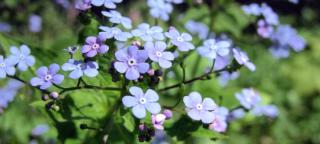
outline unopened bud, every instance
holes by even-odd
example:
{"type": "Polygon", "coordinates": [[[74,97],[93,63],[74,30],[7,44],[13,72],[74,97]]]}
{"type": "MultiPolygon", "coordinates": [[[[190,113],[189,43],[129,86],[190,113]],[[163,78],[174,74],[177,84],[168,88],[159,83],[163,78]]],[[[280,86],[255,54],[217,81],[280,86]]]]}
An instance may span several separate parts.
{"type": "Polygon", "coordinates": [[[55,92],[51,92],[50,95],[51,98],[54,99],[58,99],[59,95],[59,93],[55,92]]]}
{"type": "Polygon", "coordinates": [[[43,94],[41,97],[42,100],[45,101],[49,100],[49,98],[48,94],[43,94]]]}
{"type": "Polygon", "coordinates": [[[154,76],[155,72],[155,70],[153,69],[149,69],[147,73],[148,73],[149,76],[154,76]]]}
{"type": "Polygon", "coordinates": [[[163,112],[163,113],[166,117],[166,120],[171,119],[173,115],[171,110],[167,109],[166,108],[163,112]]]}

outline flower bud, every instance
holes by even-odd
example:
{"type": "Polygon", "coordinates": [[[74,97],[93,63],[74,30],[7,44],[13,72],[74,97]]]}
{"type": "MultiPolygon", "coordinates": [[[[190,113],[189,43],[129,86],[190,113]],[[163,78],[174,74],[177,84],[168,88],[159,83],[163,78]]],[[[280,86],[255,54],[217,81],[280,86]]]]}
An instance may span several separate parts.
{"type": "Polygon", "coordinates": [[[163,112],[163,114],[164,114],[166,118],[165,117],[166,120],[171,119],[173,115],[171,110],[167,109],[166,108],[163,112]]]}
{"type": "Polygon", "coordinates": [[[154,76],[155,74],[155,70],[153,69],[149,69],[147,73],[148,73],[149,76],[154,76]]]}
{"type": "Polygon", "coordinates": [[[49,96],[47,94],[43,94],[41,97],[42,100],[45,101],[49,100],[49,96]]]}
{"type": "Polygon", "coordinates": [[[146,129],[146,125],[144,124],[140,124],[139,126],[139,130],[142,132],[146,129]]]}
{"type": "Polygon", "coordinates": [[[162,76],[163,74],[162,70],[156,70],[154,74],[156,76],[162,76]]]}
{"type": "Polygon", "coordinates": [[[52,107],[55,111],[59,111],[60,109],[60,107],[56,105],[53,105],[52,107]]]}
{"type": "Polygon", "coordinates": [[[132,42],[132,45],[135,46],[140,47],[141,46],[141,42],[137,40],[136,40],[132,42]]]}
{"type": "Polygon", "coordinates": [[[146,139],[147,138],[143,135],[139,135],[138,138],[139,142],[144,142],[146,139]]]}
{"type": "Polygon", "coordinates": [[[55,100],[58,99],[59,95],[59,93],[55,92],[51,92],[50,95],[51,98],[55,100]]]}

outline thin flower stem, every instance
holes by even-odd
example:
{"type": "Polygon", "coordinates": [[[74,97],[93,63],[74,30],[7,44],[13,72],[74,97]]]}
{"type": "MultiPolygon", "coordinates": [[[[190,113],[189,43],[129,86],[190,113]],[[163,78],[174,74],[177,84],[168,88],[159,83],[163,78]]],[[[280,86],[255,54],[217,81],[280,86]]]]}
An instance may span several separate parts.
{"type": "MultiPolygon", "coordinates": [[[[160,89],[158,90],[161,91],[166,91],[171,89],[180,87],[180,85],[185,84],[189,84],[199,80],[207,80],[203,78],[205,78],[210,75],[214,73],[215,74],[217,74],[223,71],[225,71],[229,69],[229,67],[226,67],[226,68],[219,70],[215,71],[211,70],[209,72],[199,76],[191,79],[189,80],[184,81],[170,86],[160,89]]],[[[212,67],[211,69],[213,69],[212,67]]]]}

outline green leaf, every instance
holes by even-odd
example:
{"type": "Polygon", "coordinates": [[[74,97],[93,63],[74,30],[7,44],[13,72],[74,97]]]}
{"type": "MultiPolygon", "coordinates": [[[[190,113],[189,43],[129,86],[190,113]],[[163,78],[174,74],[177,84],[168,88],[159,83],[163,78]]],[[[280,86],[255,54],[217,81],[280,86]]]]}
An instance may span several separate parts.
{"type": "Polygon", "coordinates": [[[133,132],[135,128],[135,121],[131,113],[129,112],[127,113],[123,116],[122,117],[124,121],[123,125],[128,131],[133,132]]]}

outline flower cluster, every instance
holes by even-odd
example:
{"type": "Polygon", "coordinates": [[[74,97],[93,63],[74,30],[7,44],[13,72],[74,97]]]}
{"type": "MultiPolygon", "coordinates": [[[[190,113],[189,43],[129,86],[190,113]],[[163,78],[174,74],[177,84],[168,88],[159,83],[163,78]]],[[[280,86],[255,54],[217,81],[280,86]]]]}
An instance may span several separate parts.
{"type": "Polygon", "coordinates": [[[149,6],[150,10],[150,15],[155,18],[158,18],[164,21],[168,21],[170,16],[168,16],[172,13],[173,9],[173,5],[171,4],[180,4],[184,1],[182,0],[147,0],[147,5],[149,6]]]}
{"type": "MultiPolygon", "coordinates": [[[[296,30],[290,26],[288,25],[284,25],[280,24],[278,16],[272,9],[271,7],[264,3],[260,5],[253,3],[253,4],[241,6],[246,14],[257,16],[261,16],[262,15],[264,19],[259,19],[257,23],[257,34],[263,38],[271,40],[273,43],[269,50],[274,57],[277,58],[285,58],[289,56],[291,47],[294,51],[299,52],[304,49],[306,45],[305,42],[304,38],[297,34],[296,30]]],[[[294,3],[297,2],[296,0],[294,3]]]]}

